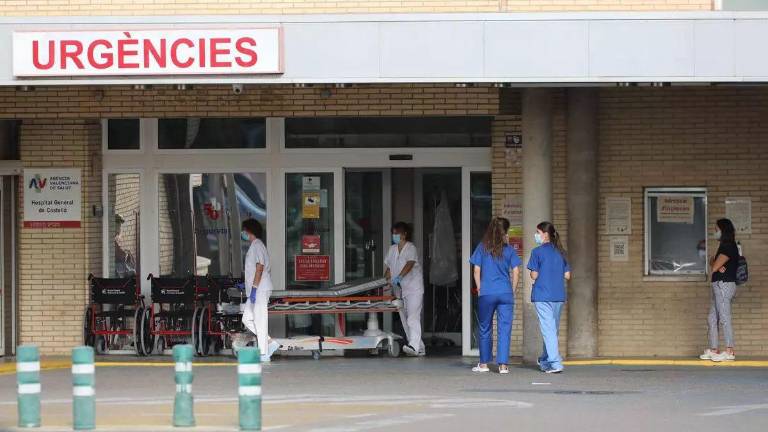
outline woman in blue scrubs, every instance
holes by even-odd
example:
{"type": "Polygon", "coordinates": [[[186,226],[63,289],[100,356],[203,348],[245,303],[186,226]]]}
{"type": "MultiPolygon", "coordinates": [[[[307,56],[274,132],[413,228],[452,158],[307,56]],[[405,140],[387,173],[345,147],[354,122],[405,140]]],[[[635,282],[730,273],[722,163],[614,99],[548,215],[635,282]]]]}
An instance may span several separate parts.
{"type": "Polygon", "coordinates": [[[511,333],[514,309],[514,291],[519,279],[519,267],[522,262],[508,242],[507,232],[510,225],[509,220],[502,218],[494,218],[489,225],[482,240],[470,258],[470,262],[473,266],[473,274],[479,297],[478,302],[480,363],[471,370],[482,373],[490,371],[488,364],[492,358],[492,340],[491,335],[494,312],[497,317],[497,350],[496,363],[501,374],[509,373],[508,365],[511,333]]]}
{"type": "Polygon", "coordinates": [[[534,282],[531,298],[538,315],[543,342],[543,352],[537,361],[541,370],[547,373],[559,373],[563,371],[562,359],[559,354],[558,333],[561,312],[566,299],[565,280],[569,280],[571,276],[569,266],[566,259],[566,253],[560,241],[560,237],[552,223],[548,222],[542,222],[536,226],[535,242],[540,246],[533,249],[527,267],[534,282]]]}

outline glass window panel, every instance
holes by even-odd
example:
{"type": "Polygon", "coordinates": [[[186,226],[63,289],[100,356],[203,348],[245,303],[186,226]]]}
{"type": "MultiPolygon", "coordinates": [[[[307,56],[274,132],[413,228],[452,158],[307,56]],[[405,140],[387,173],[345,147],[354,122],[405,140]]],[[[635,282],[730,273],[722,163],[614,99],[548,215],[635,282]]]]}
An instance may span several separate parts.
{"type": "Polygon", "coordinates": [[[264,228],[266,243],[266,175],[262,173],[205,173],[201,174],[164,174],[160,176],[159,192],[160,260],[160,274],[166,276],[207,275],[220,276],[225,275],[242,276],[243,259],[249,245],[240,239],[240,227],[243,220],[253,218],[259,221],[264,228]]]}
{"type": "Polygon", "coordinates": [[[163,149],[177,149],[181,150],[204,149],[258,149],[266,147],[266,118],[171,118],[171,119],[158,119],[158,148],[163,149]]]}
{"type": "Polygon", "coordinates": [[[140,202],[140,174],[108,174],[108,211],[107,220],[109,237],[108,256],[108,277],[126,277],[137,274],[139,270],[139,224],[140,202]]]}
{"type": "Polygon", "coordinates": [[[646,214],[648,231],[647,242],[647,254],[649,275],[687,275],[706,274],[706,255],[699,252],[706,249],[707,228],[706,223],[706,196],[701,190],[679,191],[672,192],[661,190],[647,190],[646,214]],[[660,201],[667,197],[682,198],[682,207],[660,215],[658,210],[660,201]],[[686,215],[685,206],[691,210],[692,215],[689,220],[686,215]],[[691,200],[692,208],[684,201],[691,200]]]}
{"type": "Polygon", "coordinates": [[[490,147],[491,137],[491,117],[341,117],[307,118],[287,118],[285,122],[286,148],[391,148],[414,147],[490,147]]]}
{"type": "MultiPolygon", "coordinates": [[[[471,210],[470,231],[471,253],[477,245],[481,242],[485,231],[492,217],[492,197],[491,174],[487,172],[472,172],[470,175],[470,206],[471,210]]],[[[477,312],[478,308],[477,302],[479,298],[475,295],[471,295],[471,349],[479,349],[478,318],[477,312]]],[[[470,277],[472,291],[476,289],[474,278],[470,277]]]]}
{"type": "Polygon", "coordinates": [[[108,132],[107,143],[108,150],[140,150],[140,123],[139,119],[110,119],[107,123],[108,132]]]}

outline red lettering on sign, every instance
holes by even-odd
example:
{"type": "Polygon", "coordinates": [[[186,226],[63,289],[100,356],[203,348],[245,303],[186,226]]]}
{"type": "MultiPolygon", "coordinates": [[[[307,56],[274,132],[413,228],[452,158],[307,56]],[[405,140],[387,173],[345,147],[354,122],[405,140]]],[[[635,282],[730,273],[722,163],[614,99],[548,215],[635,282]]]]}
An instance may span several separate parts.
{"type": "Polygon", "coordinates": [[[211,67],[230,67],[232,62],[226,61],[219,61],[218,56],[222,55],[226,55],[230,53],[230,48],[220,48],[219,45],[222,44],[229,44],[232,40],[229,38],[212,38],[210,42],[211,60],[211,67]]]}
{"type": "Polygon", "coordinates": [[[60,47],[61,52],[60,57],[60,65],[61,69],[67,69],[67,59],[71,59],[72,61],[78,69],[84,69],[84,66],[79,57],[83,52],[83,46],[82,42],[75,40],[61,40],[60,47]],[[69,50],[70,46],[73,50],[69,50]]]}
{"type": "Polygon", "coordinates": [[[98,47],[103,47],[107,50],[112,49],[112,44],[106,40],[100,39],[94,41],[88,46],[87,55],[89,64],[98,69],[105,69],[111,67],[114,61],[112,53],[108,52],[102,52],[99,57],[102,61],[96,60],[95,52],[98,47]]]}
{"type": "Polygon", "coordinates": [[[39,41],[32,41],[32,57],[33,65],[38,69],[45,70],[49,69],[54,65],[55,61],[55,41],[48,41],[48,61],[44,64],[40,62],[40,58],[39,41]]]}
{"type": "Polygon", "coordinates": [[[179,46],[183,44],[190,48],[194,48],[194,43],[190,39],[186,38],[182,38],[173,42],[171,46],[171,61],[176,67],[183,68],[188,68],[193,64],[194,60],[190,55],[185,62],[180,60],[178,54],[178,50],[179,46]]]}
{"type": "Polygon", "coordinates": [[[126,40],[118,40],[117,45],[118,67],[125,69],[134,69],[139,68],[139,63],[135,61],[131,62],[127,61],[127,57],[138,57],[138,49],[134,48],[129,50],[129,45],[138,46],[138,40],[132,39],[128,39],[126,40]]]}
{"type": "Polygon", "coordinates": [[[238,56],[235,61],[240,67],[253,67],[257,62],[257,54],[254,48],[257,46],[256,41],[250,37],[245,37],[237,39],[236,43],[236,50],[243,56],[238,56]]]}
{"type": "Polygon", "coordinates": [[[154,46],[151,40],[146,39],[143,41],[144,61],[144,67],[147,68],[151,67],[150,64],[150,56],[153,58],[155,63],[159,66],[165,68],[167,63],[166,58],[166,39],[160,39],[159,44],[159,50],[154,46]]]}

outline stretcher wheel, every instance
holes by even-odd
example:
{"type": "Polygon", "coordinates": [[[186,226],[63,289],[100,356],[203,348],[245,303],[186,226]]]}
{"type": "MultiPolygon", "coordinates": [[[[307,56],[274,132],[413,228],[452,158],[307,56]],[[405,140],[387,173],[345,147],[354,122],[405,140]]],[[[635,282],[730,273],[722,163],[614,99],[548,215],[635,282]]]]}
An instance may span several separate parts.
{"type": "Polygon", "coordinates": [[[202,308],[196,307],[193,312],[192,318],[191,329],[191,345],[192,345],[196,355],[201,356],[201,350],[199,345],[199,341],[197,329],[197,325],[199,320],[198,315],[202,308]]]}
{"type": "Polygon", "coordinates": [[[395,358],[399,357],[401,348],[399,342],[395,340],[392,340],[388,345],[387,349],[387,353],[389,357],[395,358]]]}
{"type": "Polygon", "coordinates": [[[84,314],[83,323],[83,343],[84,345],[93,347],[95,343],[95,338],[92,327],[93,321],[93,312],[91,306],[87,306],[84,314]]]}
{"type": "Polygon", "coordinates": [[[311,353],[313,359],[316,360],[320,360],[321,356],[321,355],[320,351],[314,350],[311,353]]]}
{"type": "Polygon", "coordinates": [[[107,351],[107,340],[105,336],[103,335],[98,335],[95,339],[94,349],[96,354],[105,354],[107,351]]]}
{"type": "Polygon", "coordinates": [[[152,354],[155,342],[154,337],[152,334],[151,311],[151,306],[145,308],[142,315],[141,326],[141,339],[140,343],[143,356],[148,356],[152,354]]]}
{"type": "Polygon", "coordinates": [[[193,327],[193,333],[197,330],[198,336],[199,356],[208,356],[211,345],[211,339],[209,330],[210,320],[207,306],[200,309],[197,325],[198,325],[198,328],[193,327]]]}
{"type": "Polygon", "coordinates": [[[133,335],[133,343],[135,351],[137,356],[143,356],[141,349],[140,339],[141,335],[141,319],[143,315],[144,310],[144,306],[138,306],[134,312],[133,335]]]}

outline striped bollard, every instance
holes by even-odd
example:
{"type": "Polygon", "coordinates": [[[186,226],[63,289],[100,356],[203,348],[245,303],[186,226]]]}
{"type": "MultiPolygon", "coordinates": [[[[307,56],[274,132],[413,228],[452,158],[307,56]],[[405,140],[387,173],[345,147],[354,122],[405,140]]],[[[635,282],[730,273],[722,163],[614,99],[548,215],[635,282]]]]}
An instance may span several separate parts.
{"type": "Polygon", "coordinates": [[[192,345],[186,344],[182,344],[173,346],[173,355],[175,362],[175,373],[176,393],[174,402],[173,421],[173,425],[177,427],[189,427],[195,425],[193,409],[192,385],[193,379],[192,367],[193,349],[192,345]]]}
{"type": "Polygon", "coordinates": [[[258,348],[248,347],[239,350],[238,355],[238,373],[239,415],[240,430],[251,430],[260,431],[262,424],[261,419],[262,385],[262,373],[260,361],[260,352],[258,348]]]}
{"type": "Polygon", "coordinates": [[[86,346],[82,346],[72,349],[72,368],[73,394],[73,430],[90,430],[95,428],[95,378],[94,351],[92,347],[86,346]]]}
{"type": "Polygon", "coordinates": [[[17,362],[16,366],[18,391],[17,401],[18,413],[18,427],[23,428],[40,427],[41,423],[40,404],[40,394],[41,390],[40,379],[40,373],[39,352],[37,347],[32,345],[23,345],[17,347],[17,362]]]}

